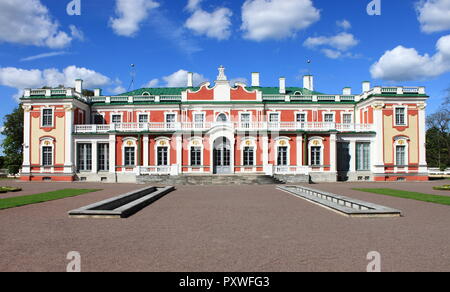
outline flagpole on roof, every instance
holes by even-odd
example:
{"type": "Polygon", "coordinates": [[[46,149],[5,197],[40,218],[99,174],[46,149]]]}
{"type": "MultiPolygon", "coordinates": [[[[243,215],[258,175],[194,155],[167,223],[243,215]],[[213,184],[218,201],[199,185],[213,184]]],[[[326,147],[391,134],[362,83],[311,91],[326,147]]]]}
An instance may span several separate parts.
{"type": "Polygon", "coordinates": [[[135,76],[136,78],[135,66],[136,66],[135,64],[131,64],[131,69],[130,73],[131,77],[131,81],[129,86],[128,91],[134,90],[135,76]]]}

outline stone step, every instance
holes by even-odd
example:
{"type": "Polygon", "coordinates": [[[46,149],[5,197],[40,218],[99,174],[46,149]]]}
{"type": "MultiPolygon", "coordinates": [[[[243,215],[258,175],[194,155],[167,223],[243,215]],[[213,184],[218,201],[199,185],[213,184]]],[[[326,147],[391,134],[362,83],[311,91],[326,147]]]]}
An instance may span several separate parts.
{"type": "Polygon", "coordinates": [[[164,184],[167,185],[268,185],[281,184],[281,181],[271,176],[265,175],[183,175],[179,176],[137,176],[137,182],[140,183],[164,184]]]}

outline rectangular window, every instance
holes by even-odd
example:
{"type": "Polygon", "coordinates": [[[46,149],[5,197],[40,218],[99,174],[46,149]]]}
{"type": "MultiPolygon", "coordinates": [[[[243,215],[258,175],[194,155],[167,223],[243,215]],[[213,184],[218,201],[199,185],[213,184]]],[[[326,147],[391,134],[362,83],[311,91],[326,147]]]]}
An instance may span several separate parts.
{"type": "Polygon", "coordinates": [[[204,128],[204,114],[194,114],[194,127],[198,129],[200,129],[204,128]]]}
{"type": "Polygon", "coordinates": [[[157,152],[157,165],[160,166],[168,166],[168,148],[166,147],[158,147],[157,152]]]}
{"type": "Polygon", "coordinates": [[[78,171],[92,171],[92,144],[84,143],[79,143],[81,144],[77,144],[77,150],[78,160],[77,158],[78,164],[78,171]]]}
{"type": "Polygon", "coordinates": [[[399,166],[404,166],[407,164],[406,161],[406,146],[396,146],[396,165],[399,166]]]}
{"type": "Polygon", "coordinates": [[[298,113],[296,116],[296,121],[301,123],[305,123],[306,121],[306,114],[304,113],[298,113]]]}
{"type": "Polygon", "coordinates": [[[319,147],[313,146],[315,147],[311,147],[311,165],[314,166],[320,166],[321,164],[321,147],[319,147]]]}
{"type": "Polygon", "coordinates": [[[288,147],[278,147],[278,154],[277,165],[280,166],[287,166],[288,164],[288,160],[287,156],[288,152],[288,147]]]}
{"type": "Polygon", "coordinates": [[[398,126],[405,126],[406,124],[406,109],[404,108],[396,108],[395,111],[395,124],[398,126]]]}
{"type": "Polygon", "coordinates": [[[201,166],[201,147],[191,147],[191,166],[201,166]]]}
{"type": "Polygon", "coordinates": [[[124,153],[125,157],[124,158],[125,166],[133,166],[136,164],[135,159],[135,147],[125,147],[124,149],[124,153]]]}
{"type": "Polygon", "coordinates": [[[356,170],[359,171],[366,171],[370,170],[370,143],[356,143],[356,170]]]}
{"type": "Polygon", "coordinates": [[[176,116],[175,114],[166,114],[165,118],[166,128],[175,128],[176,116]]]}
{"type": "Polygon", "coordinates": [[[277,113],[272,113],[270,114],[269,115],[269,127],[272,128],[279,128],[280,124],[279,123],[279,114],[277,113]]]}
{"type": "Polygon", "coordinates": [[[243,165],[246,166],[254,166],[254,148],[252,147],[245,147],[243,151],[243,165]]]}
{"type": "Polygon", "coordinates": [[[141,123],[147,123],[149,122],[148,115],[146,114],[140,114],[138,117],[138,122],[141,123]]]}
{"type": "Polygon", "coordinates": [[[352,122],[352,114],[343,114],[343,124],[351,124],[352,122]]]}
{"type": "Polygon", "coordinates": [[[42,165],[45,167],[49,167],[53,165],[53,152],[52,147],[51,147],[46,146],[42,147],[42,165]]]}
{"type": "Polygon", "coordinates": [[[333,123],[334,121],[334,114],[325,114],[324,117],[324,122],[333,123]]]}
{"type": "Polygon", "coordinates": [[[111,121],[112,119],[112,124],[120,124],[122,121],[122,116],[120,115],[112,115],[111,121]]]}
{"type": "Polygon", "coordinates": [[[53,110],[51,109],[43,109],[42,114],[42,127],[52,127],[53,125],[53,110]]]}
{"type": "Polygon", "coordinates": [[[251,116],[251,114],[249,113],[242,113],[240,117],[241,128],[246,128],[246,129],[250,128],[251,116]]]}
{"type": "Polygon", "coordinates": [[[109,144],[98,144],[98,170],[101,171],[108,171],[109,169],[109,144]]]}

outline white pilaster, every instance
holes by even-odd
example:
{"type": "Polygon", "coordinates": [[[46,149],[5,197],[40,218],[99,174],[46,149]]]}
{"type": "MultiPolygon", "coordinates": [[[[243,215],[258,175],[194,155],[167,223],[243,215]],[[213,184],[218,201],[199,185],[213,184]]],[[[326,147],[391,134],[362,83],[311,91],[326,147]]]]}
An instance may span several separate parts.
{"type": "Polygon", "coordinates": [[[419,112],[418,116],[419,122],[418,120],[419,126],[418,124],[419,132],[419,173],[426,173],[427,171],[426,149],[426,114],[425,112],[426,106],[424,103],[423,105],[419,105],[419,112]]]}
{"type": "Polygon", "coordinates": [[[64,173],[73,173],[73,164],[74,153],[73,138],[73,121],[74,117],[73,110],[73,106],[71,105],[65,108],[65,127],[66,131],[65,136],[65,156],[64,169],[64,173]]]}
{"type": "Polygon", "coordinates": [[[349,170],[352,174],[352,172],[356,172],[356,141],[352,139],[350,142],[349,147],[350,161],[350,165],[349,170]]]}
{"type": "Polygon", "coordinates": [[[111,173],[115,173],[116,171],[116,136],[114,135],[110,135],[109,138],[109,172],[111,173]]]}
{"type": "Polygon", "coordinates": [[[149,165],[149,137],[148,135],[144,135],[143,140],[143,165],[144,167],[148,167],[149,165]]]}
{"type": "Polygon", "coordinates": [[[383,104],[377,104],[373,106],[374,110],[374,127],[376,134],[374,145],[374,158],[372,168],[372,172],[377,174],[384,173],[384,162],[383,151],[384,147],[383,140],[383,112],[382,110],[384,106],[383,104]]]}
{"type": "Polygon", "coordinates": [[[271,169],[269,169],[269,142],[267,134],[265,134],[262,138],[262,159],[264,168],[267,175],[269,175],[271,174],[273,170],[271,169]]]}
{"type": "Polygon", "coordinates": [[[93,141],[92,144],[92,173],[97,173],[98,171],[98,153],[97,148],[98,150],[98,145],[97,141],[93,141]]]}
{"type": "Polygon", "coordinates": [[[332,172],[336,172],[337,170],[337,160],[336,149],[337,145],[336,141],[337,137],[336,133],[332,133],[331,135],[330,133],[330,171],[332,172]]]}
{"type": "Polygon", "coordinates": [[[303,164],[303,139],[302,135],[297,135],[297,166],[302,166],[303,164]]]}
{"type": "Polygon", "coordinates": [[[182,172],[182,154],[183,148],[182,135],[177,135],[176,138],[177,156],[178,173],[181,174],[182,172]]]}
{"type": "Polygon", "coordinates": [[[30,161],[31,160],[30,153],[31,140],[30,133],[30,122],[31,114],[30,116],[31,106],[24,106],[24,135],[23,156],[23,164],[22,173],[29,173],[31,172],[30,161]]]}

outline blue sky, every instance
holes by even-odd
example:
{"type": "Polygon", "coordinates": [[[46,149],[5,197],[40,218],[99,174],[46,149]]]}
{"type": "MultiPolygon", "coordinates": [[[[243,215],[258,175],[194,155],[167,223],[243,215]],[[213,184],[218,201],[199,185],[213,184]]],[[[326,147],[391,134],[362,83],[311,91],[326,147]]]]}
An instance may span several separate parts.
{"type": "Polygon", "coordinates": [[[249,81],[251,72],[261,72],[261,86],[277,86],[279,76],[287,77],[287,86],[301,86],[300,76],[308,71],[306,60],[312,60],[309,70],[315,75],[315,90],[326,93],[341,93],[343,87],[351,86],[354,93],[360,93],[362,81],[369,80],[375,85],[426,86],[430,96],[428,112],[431,113],[438,109],[450,85],[450,36],[450,0],[411,1],[407,0],[381,0],[382,8],[380,16],[369,16],[366,10],[370,0],[241,0],[237,1],[195,0],[81,0],[81,16],[69,16],[65,9],[71,0],[0,0],[0,92],[3,104],[0,110],[1,118],[17,106],[17,97],[23,88],[64,83],[68,87],[78,77],[84,78],[90,87],[102,87],[105,94],[117,94],[128,89],[130,81],[130,64],[136,64],[136,88],[151,84],[155,86],[179,85],[184,79],[185,70],[195,72],[197,82],[216,79],[218,65],[225,65],[229,79],[243,79],[249,81]]]}

